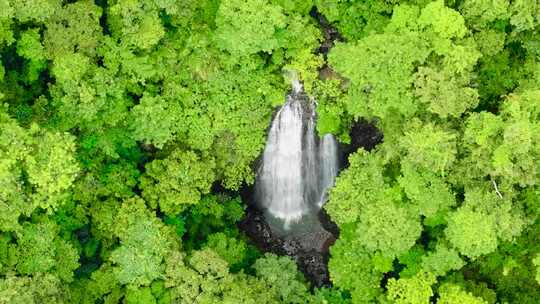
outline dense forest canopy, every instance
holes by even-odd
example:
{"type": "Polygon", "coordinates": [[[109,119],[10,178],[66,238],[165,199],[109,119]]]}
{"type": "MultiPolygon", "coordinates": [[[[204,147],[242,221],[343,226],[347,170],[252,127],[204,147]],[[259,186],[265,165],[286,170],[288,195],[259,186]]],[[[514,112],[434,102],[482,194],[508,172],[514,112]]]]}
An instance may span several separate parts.
{"type": "Polygon", "coordinates": [[[540,17],[540,2],[531,0],[145,0],[0,0],[0,303],[331,303],[429,303],[452,304],[536,303],[540,302],[540,17]],[[274,109],[285,101],[291,72],[296,73],[317,104],[319,134],[333,133],[344,145],[354,141],[349,133],[357,121],[371,121],[384,135],[384,142],[369,152],[361,148],[349,154],[348,165],[340,174],[324,208],[340,229],[340,237],[330,249],[329,267],[331,286],[311,287],[290,258],[258,251],[238,227],[247,203],[240,198],[239,189],[254,182],[254,164],[264,148],[266,134],[274,109]],[[319,12],[341,35],[328,54],[319,52],[326,35],[312,12],[319,12]],[[320,78],[321,68],[331,72],[320,78]]]}

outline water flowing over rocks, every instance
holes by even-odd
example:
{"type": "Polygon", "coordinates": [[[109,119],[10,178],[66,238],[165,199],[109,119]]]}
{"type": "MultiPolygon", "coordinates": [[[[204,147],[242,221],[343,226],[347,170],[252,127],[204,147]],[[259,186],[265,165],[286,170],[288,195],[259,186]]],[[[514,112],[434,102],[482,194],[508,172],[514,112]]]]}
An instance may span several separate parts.
{"type": "Polygon", "coordinates": [[[255,187],[255,201],[264,212],[265,216],[277,233],[281,231],[288,236],[294,230],[308,228],[301,233],[313,231],[311,223],[316,225],[316,220],[310,221],[325,202],[327,190],[333,185],[339,166],[338,144],[333,135],[328,134],[319,139],[316,133],[316,123],[315,102],[304,93],[298,80],[293,80],[293,90],[287,97],[287,101],[278,112],[271,125],[261,163],[258,169],[255,187]]]}
{"type": "MultiPolygon", "coordinates": [[[[339,170],[347,163],[343,156],[347,155],[361,147],[370,150],[382,140],[382,134],[369,122],[361,120],[353,124],[351,132],[351,145],[347,146],[339,145],[333,135],[328,134],[319,138],[316,133],[316,103],[304,93],[300,82],[292,81],[292,90],[283,106],[276,112],[268,133],[267,144],[257,169],[257,178],[255,186],[245,186],[241,193],[243,200],[249,204],[244,219],[239,223],[239,227],[261,251],[290,256],[297,264],[308,280],[316,287],[331,286],[328,270],[329,248],[339,236],[339,229],[322,208],[327,199],[327,190],[332,187],[339,170]]],[[[319,50],[324,58],[336,40],[342,40],[341,36],[315,8],[311,12],[312,17],[318,20],[325,38],[319,50]]],[[[325,64],[320,72],[320,79],[339,77],[325,64]]]]}

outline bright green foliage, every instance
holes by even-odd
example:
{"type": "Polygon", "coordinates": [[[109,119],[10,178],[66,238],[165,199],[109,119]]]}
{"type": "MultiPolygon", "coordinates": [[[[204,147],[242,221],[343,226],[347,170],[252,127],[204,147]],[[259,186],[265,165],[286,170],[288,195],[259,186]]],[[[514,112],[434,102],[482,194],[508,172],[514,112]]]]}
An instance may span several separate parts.
{"type": "Polygon", "coordinates": [[[42,23],[50,17],[57,11],[61,8],[61,0],[10,0],[11,4],[14,11],[14,18],[21,22],[27,22],[32,21],[38,23],[42,23]]]}
{"type": "Polygon", "coordinates": [[[467,207],[460,207],[457,211],[450,215],[447,228],[445,232],[448,239],[461,253],[473,259],[479,256],[493,252],[497,247],[497,237],[495,229],[495,219],[487,214],[474,211],[467,207]]]}
{"type": "MultiPolygon", "coordinates": [[[[425,257],[426,253],[422,245],[417,244],[404,253],[398,256],[398,262],[406,267],[398,273],[401,278],[406,278],[411,277],[419,273],[423,270],[422,259],[425,257]]],[[[427,273],[430,271],[423,271],[427,273]]]]}
{"type": "Polygon", "coordinates": [[[540,284],[540,255],[536,255],[538,256],[535,258],[534,257],[533,263],[536,267],[536,274],[535,278],[538,283],[540,284]]]}
{"type": "Polygon", "coordinates": [[[316,298],[315,303],[336,304],[347,304],[351,303],[349,297],[345,297],[347,296],[342,292],[335,288],[320,288],[315,290],[315,296],[316,298]]]}
{"type": "Polygon", "coordinates": [[[209,192],[211,184],[214,179],[213,174],[213,161],[208,159],[202,159],[192,151],[184,152],[180,150],[176,150],[164,160],[155,160],[147,165],[146,172],[141,178],[141,187],[143,190],[143,196],[150,204],[155,209],[158,205],[167,214],[175,214],[185,209],[185,205],[197,203],[200,199],[201,195],[209,192]]]}
{"type": "Polygon", "coordinates": [[[420,26],[431,30],[442,39],[463,38],[466,33],[466,29],[463,17],[456,11],[445,6],[444,1],[438,0],[428,4],[423,8],[420,16],[418,22],[420,26]]]}
{"type": "Polygon", "coordinates": [[[27,304],[37,304],[41,303],[45,304],[68,303],[70,302],[69,292],[64,284],[53,275],[49,274],[37,274],[32,277],[22,276],[24,277],[19,277],[11,274],[0,280],[0,303],[27,304]]]}
{"type": "Polygon", "coordinates": [[[165,143],[173,139],[177,125],[176,120],[177,118],[175,114],[176,110],[173,106],[169,105],[159,97],[154,97],[146,95],[141,98],[141,99],[139,104],[132,108],[131,113],[133,115],[134,131],[134,136],[136,140],[140,140],[147,144],[151,144],[161,149],[165,143]]]}
{"type": "Polygon", "coordinates": [[[540,21],[539,15],[540,11],[540,5],[536,1],[526,0],[517,0],[512,2],[509,7],[509,11],[511,15],[510,24],[514,27],[516,32],[519,32],[527,30],[533,30],[537,26],[540,21]]]}
{"type": "Polygon", "coordinates": [[[382,162],[375,154],[371,154],[363,150],[359,150],[357,153],[353,154],[349,157],[349,169],[342,173],[337,179],[335,187],[332,189],[328,203],[324,207],[338,225],[356,222],[361,213],[362,207],[373,203],[378,199],[378,195],[383,187],[385,186],[381,170],[382,162]]]}
{"type": "Polygon", "coordinates": [[[440,129],[430,124],[421,125],[420,121],[415,120],[411,122],[410,127],[406,129],[402,138],[400,144],[404,151],[404,162],[408,162],[420,168],[427,169],[444,176],[445,173],[455,159],[456,149],[455,135],[449,132],[440,129]]]}
{"type": "Polygon", "coordinates": [[[492,23],[498,20],[508,19],[508,12],[509,0],[486,1],[488,0],[481,1],[467,0],[462,2],[460,9],[463,16],[467,21],[469,25],[477,29],[488,27],[492,23]]]}
{"type": "Polygon", "coordinates": [[[40,41],[39,29],[35,28],[26,31],[22,34],[20,39],[17,43],[17,54],[24,58],[29,60],[25,67],[26,81],[33,82],[37,80],[40,72],[46,68],[46,60],[45,62],[46,55],[43,47],[40,41]]]}
{"type": "Polygon", "coordinates": [[[374,251],[380,251],[383,255],[392,256],[396,256],[406,251],[413,246],[421,231],[421,226],[417,217],[413,215],[409,215],[407,209],[397,206],[389,200],[382,200],[376,203],[368,205],[363,209],[359,217],[357,229],[358,241],[369,250],[374,251]]]}
{"type": "Polygon", "coordinates": [[[456,204],[454,196],[448,185],[440,176],[427,169],[416,169],[408,163],[404,163],[401,169],[402,175],[398,179],[399,184],[403,189],[407,197],[415,206],[418,210],[418,214],[425,216],[427,220],[431,219],[448,211],[448,209],[456,204]]]}
{"type": "Polygon", "coordinates": [[[0,155],[0,181],[2,185],[0,192],[0,208],[2,221],[0,225],[1,230],[15,230],[18,226],[17,219],[22,214],[28,216],[38,207],[51,211],[55,209],[61,204],[78,173],[79,167],[74,158],[75,148],[73,137],[68,134],[54,133],[42,130],[36,125],[32,125],[29,130],[18,126],[16,122],[0,113],[0,155]]]}
{"type": "MultiPolygon", "coordinates": [[[[360,150],[349,157],[350,166],[338,176],[325,209],[341,229],[340,238],[333,247],[329,263],[331,279],[336,287],[349,292],[354,303],[373,300],[409,303],[429,303],[432,289],[412,288],[408,294],[399,282],[414,282],[421,273],[443,282],[453,274],[467,274],[461,283],[475,294],[448,289],[444,295],[439,289],[440,300],[450,303],[483,302],[478,295],[494,303],[493,291],[485,292],[474,284],[485,279],[479,271],[501,284],[496,293],[508,302],[529,303],[537,295],[528,281],[536,275],[522,266],[532,263],[533,257],[520,251],[522,245],[511,245],[524,234],[534,237],[529,230],[537,215],[538,196],[529,190],[527,198],[520,197],[524,190],[536,187],[538,162],[536,154],[537,86],[535,82],[536,66],[535,52],[529,42],[533,34],[523,34],[536,26],[525,14],[510,10],[510,6],[519,4],[502,1],[459,1],[460,13],[442,1],[393,5],[391,18],[384,21],[385,25],[374,31],[360,21],[361,12],[345,21],[339,20],[352,12],[352,3],[334,1],[321,4],[322,10],[340,28],[356,21],[356,34],[346,33],[348,41],[340,43],[329,53],[328,62],[335,71],[345,78],[337,88],[343,89],[327,102],[324,98],[319,112],[323,126],[339,134],[339,128],[354,119],[374,119],[384,134],[384,143],[369,153],[360,150]],[[345,254],[354,250],[358,261],[362,259],[368,270],[392,276],[399,271],[400,280],[392,280],[385,300],[376,297],[381,293],[378,282],[358,296],[360,282],[348,283],[353,273],[360,277],[358,268],[347,269],[353,262],[343,263],[345,254]],[[518,292],[517,283],[527,287],[523,294],[518,292]],[[389,263],[376,258],[386,254],[389,263]],[[520,22],[512,23],[511,18],[519,18],[520,22]]],[[[374,17],[379,11],[374,9],[370,11],[374,17]]],[[[427,286],[437,286],[434,279],[427,286]]]]}
{"type": "Polygon", "coordinates": [[[54,203],[64,190],[68,189],[73,182],[79,170],[79,166],[74,159],[75,145],[71,136],[67,134],[50,133],[46,132],[41,134],[37,133],[35,141],[39,143],[33,152],[35,154],[27,156],[25,161],[29,181],[33,184],[36,190],[35,198],[42,208],[50,207],[54,209],[55,207],[54,203]]]}
{"type": "Polygon", "coordinates": [[[339,136],[341,141],[346,142],[351,142],[346,127],[347,118],[344,114],[344,109],[342,97],[343,93],[339,86],[339,80],[335,79],[327,79],[329,80],[316,82],[313,90],[314,94],[317,98],[318,103],[317,108],[317,129],[320,134],[324,134],[331,133],[339,136]]]}
{"type": "Polygon", "coordinates": [[[203,304],[316,303],[538,303],[539,292],[540,170],[540,60],[540,6],[536,0],[463,0],[457,1],[399,0],[182,0],[0,0],[0,245],[0,303],[199,303],[203,304]],[[265,144],[268,125],[276,108],[282,105],[292,77],[301,80],[307,93],[317,101],[317,127],[319,134],[334,133],[344,144],[370,141],[357,131],[357,122],[370,121],[384,134],[384,142],[369,152],[347,148],[348,165],[338,176],[325,209],[341,232],[330,249],[329,270],[332,287],[311,288],[290,259],[256,251],[237,224],[244,216],[245,203],[240,199],[254,182],[256,162],[265,144]],[[319,24],[312,12],[317,10],[339,33],[337,41],[332,30],[319,24]],[[335,43],[329,53],[320,52],[335,43]]]}
{"type": "Polygon", "coordinates": [[[275,6],[270,4],[265,0],[228,0],[222,2],[217,13],[216,20],[217,29],[216,36],[219,47],[233,54],[242,55],[248,55],[262,51],[270,53],[278,47],[278,40],[276,36],[277,32],[286,26],[285,17],[280,6],[275,6]]]}
{"type": "Polygon", "coordinates": [[[485,30],[474,34],[475,41],[478,47],[482,54],[492,56],[497,54],[502,51],[503,51],[504,47],[505,39],[505,33],[495,30],[485,30]]]}
{"type": "Polygon", "coordinates": [[[343,240],[343,235],[330,249],[331,258],[328,265],[330,273],[330,277],[335,286],[344,290],[348,290],[351,294],[353,303],[368,303],[374,299],[382,293],[379,284],[382,277],[383,273],[374,267],[372,259],[367,253],[359,244],[348,239],[343,240]]]}
{"type": "Polygon", "coordinates": [[[36,29],[31,29],[24,32],[21,36],[17,43],[17,54],[27,59],[35,61],[40,61],[45,59],[46,57],[43,46],[41,43],[41,39],[38,28],[34,28],[36,29]]]}
{"type": "Polygon", "coordinates": [[[336,25],[340,33],[350,40],[355,40],[371,33],[380,31],[388,21],[388,15],[392,13],[393,5],[396,1],[361,1],[321,0],[314,0],[315,4],[318,10],[331,22],[336,25]]]}
{"type": "Polygon", "coordinates": [[[424,273],[420,273],[411,278],[390,279],[388,283],[388,297],[393,303],[400,304],[415,304],[430,303],[430,298],[434,295],[431,286],[436,281],[433,275],[424,273]]]}
{"type": "Polygon", "coordinates": [[[25,223],[20,231],[16,234],[18,255],[16,268],[18,272],[24,275],[32,275],[40,273],[51,273],[64,282],[69,282],[73,280],[73,271],[79,266],[78,261],[79,257],[77,252],[71,244],[58,237],[59,230],[57,225],[53,222],[49,220],[45,220],[36,224],[25,223]]]}
{"type": "Polygon", "coordinates": [[[76,52],[92,57],[96,56],[96,50],[102,39],[102,29],[98,20],[102,15],[102,9],[92,1],[86,0],[65,5],[47,22],[43,42],[49,58],[55,59],[76,52]]]}
{"type": "Polygon", "coordinates": [[[264,257],[256,261],[253,266],[256,272],[257,276],[267,283],[272,288],[272,292],[278,294],[282,303],[307,303],[310,297],[303,277],[301,273],[299,273],[295,264],[289,257],[281,257],[271,254],[266,254],[264,257]]]}
{"type": "Polygon", "coordinates": [[[356,117],[363,116],[373,116],[384,117],[396,111],[405,115],[410,115],[416,111],[416,107],[413,102],[412,95],[408,89],[412,81],[412,73],[414,69],[414,63],[423,61],[427,56],[427,45],[414,33],[404,33],[398,34],[386,33],[366,37],[354,44],[338,44],[329,55],[329,62],[336,71],[351,80],[347,110],[356,117]],[[377,69],[371,68],[375,65],[384,65],[377,69]],[[396,48],[400,48],[400,53],[393,52],[396,48]]]}
{"type": "Polygon", "coordinates": [[[475,297],[471,293],[464,290],[460,287],[455,285],[448,284],[443,286],[439,288],[440,297],[437,303],[448,304],[487,304],[487,302],[481,298],[475,297]]]}
{"type": "Polygon", "coordinates": [[[354,43],[349,43],[336,46],[329,55],[329,62],[335,70],[351,81],[347,106],[347,110],[354,116],[375,116],[383,118],[395,113],[409,116],[419,110],[418,102],[413,98],[415,94],[420,97],[420,101],[428,105],[429,110],[444,117],[448,115],[459,116],[464,110],[477,104],[477,92],[468,86],[470,70],[480,56],[473,45],[466,40],[457,40],[464,38],[466,31],[463,18],[455,11],[444,6],[442,0],[431,3],[421,10],[412,6],[399,6],[394,9],[394,14],[383,34],[370,35],[354,43]],[[438,56],[443,56],[441,62],[429,63],[443,68],[421,68],[413,77],[413,72],[418,65],[424,63],[432,52],[438,56]],[[414,95],[410,90],[410,85],[414,82],[417,89],[414,95]],[[420,36],[421,31],[427,32],[424,37],[420,36]],[[429,96],[437,96],[438,100],[434,100],[429,96]],[[393,52],[397,48],[401,52],[393,52]],[[374,70],[374,66],[380,67],[374,70]]]}
{"type": "Polygon", "coordinates": [[[444,245],[437,245],[436,249],[432,252],[429,253],[422,258],[422,268],[425,272],[433,274],[437,276],[443,276],[449,272],[449,271],[461,269],[465,264],[456,251],[448,248],[444,245]]]}
{"type": "Polygon", "coordinates": [[[311,303],[312,296],[306,292],[307,288],[292,261],[285,257],[280,258],[270,255],[256,262],[255,266],[260,277],[252,277],[241,273],[232,275],[228,270],[228,264],[215,253],[209,249],[194,252],[191,258],[187,259],[187,263],[182,263],[182,256],[178,255],[171,256],[167,264],[165,285],[166,291],[161,298],[167,302],[188,303],[225,303],[229,304],[240,303],[311,303]],[[284,267],[283,270],[275,266],[284,267]]]}
{"type": "MultiPolygon", "coordinates": [[[[89,58],[79,53],[70,53],[63,56],[56,58],[53,65],[52,72],[55,78],[61,83],[71,84],[79,82],[83,77],[90,69],[90,63],[89,58]]],[[[87,96],[82,96],[83,98],[87,96]]]]}
{"type": "MultiPolygon", "coordinates": [[[[490,189],[482,188],[476,188],[474,189],[466,189],[464,202],[466,207],[470,207],[476,211],[480,212],[493,217],[495,221],[495,229],[498,237],[503,240],[508,241],[513,241],[515,237],[520,235],[528,221],[520,209],[519,205],[513,203],[509,200],[500,197],[497,193],[490,189]]],[[[510,196],[509,192],[506,196],[510,196]]]]}
{"type": "Polygon", "coordinates": [[[536,91],[526,91],[518,95],[510,95],[504,103],[501,115],[497,116],[489,113],[481,113],[473,115],[468,119],[464,136],[465,146],[470,156],[464,161],[477,163],[478,174],[496,177],[506,182],[523,186],[535,184],[538,173],[534,164],[538,158],[539,148],[539,141],[536,130],[539,126],[537,121],[540,98],[540,93],[536,91]]]}
{"type": "Polygon", "coordinates": [[[163,276],[165,268],[163,261],[166,256],[174,245],[171,241],[172,232],[146,208],[144,203],[141,199],[135,198],[124,201],[115,219],[114,228],[114,233],[120,240],[120,246],[111,253],[110,261],[116,265],[114,272],[120,284],[149,285],[153,280],[163,276]]]}
{"type": "Polygon", "coordinates": [[[8,0],[2,0],[0,3],[0,46],[4,44],[10,44],[14,41],[13,34],[11,29],[12,19],[14,12],[13,8],[8,0]]]}
{"type": "Polygon", "coordinates": [[[414,85],[415,89],[414,93],[420,102],[425,104],[430,112],[437,114],[443,119],[449,116],[458,117],[469,108],[475,108],[478,104],[478,92],[474,89],[467,86],[468,82],[468,78],[458,77],[453,77],[443,71],[439,71],[428,67],[420,67],[415,75],[414,85]]]}
{"type": "Polygon", "coordinates": [[[144,287],[146,288],[134,289],[128,289],[126,292],[126,296],[125,300],[124,300],[126,304],[153,304],[157,303],[156,300],[152,294],[152,290],[148,287],[144,287]]]}
{"type": "Polygon", "coordinates": [[[292,0],[288,1],[284,0],[274,0],[270,1],[274,4],[278,4],[279,5],[283,8],[286,13],[296,12],[303,15],[307,15],[314,5],[313,0],[292,0]]]}
{"type": "Polygon", "coordinates": [[[161,40],[165,34],[165,30],[159,16],[159,5],[155,5],[157,1],[125,0],[118,0],[110,2],[109,11],[110,16],[109,23],[109,27],[114,37],[120,39],[125,43],[143,49],[151,48],[161,40]]]}
{"type": "Polygon", "coordinates": [[[247,251],[247,246],[245,242],[228,236],[224,233],[220,232],[208,236],[206,246],[210,248],[218,254],[233,268],[238,265],[242,263],[246,259],[247,251]]]}

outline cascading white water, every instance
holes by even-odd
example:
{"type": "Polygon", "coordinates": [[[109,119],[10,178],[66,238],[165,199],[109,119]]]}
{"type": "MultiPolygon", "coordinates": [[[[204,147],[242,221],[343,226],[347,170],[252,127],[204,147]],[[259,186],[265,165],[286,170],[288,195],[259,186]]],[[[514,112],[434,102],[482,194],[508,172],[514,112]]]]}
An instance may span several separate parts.
{"type": "Polygon", "coordinates": [[[320,140],[317,135],[315,127],[316,119],[314,102],[305,95],[301,84],[297,81],[293,81],[293,91],[287,97],[287,101],[278,112],[273,121],[269,132],[266,146],[263,154],[262,163],[258,171],[255,189],[257,203],[265,210],[267,215],[282,222],[285,229],[289,227],[291,223],[297,223],[309,214],[314,215],[325,202],[327,189],[332,186],[338,171],[338,149],[337,142],[333,135],[327,134],[320,140]]]}
{"type": "Polygon", "coordinates": [[[334,185],[335,179],[338,173],[339,165],[338,155],[337,142],[334,136],[330,134],[324,135],[319,144],[319,158],[321,174],[320,181],[320,189],[324,189],[320,194],[318,204],[319,208],[326,202],[327,196],[327,190],[334,185]]]}

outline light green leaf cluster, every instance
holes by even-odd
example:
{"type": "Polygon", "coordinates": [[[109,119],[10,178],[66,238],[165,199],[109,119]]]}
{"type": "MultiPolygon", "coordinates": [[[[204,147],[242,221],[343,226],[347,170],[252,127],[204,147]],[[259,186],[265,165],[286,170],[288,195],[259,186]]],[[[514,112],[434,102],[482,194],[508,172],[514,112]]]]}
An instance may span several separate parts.
{"type": "Polygon", "coordinates": [[[178,253],[171,255],[167,262],[165,281],[166,290],[162,298],[167,301],[182,303],[244,303],[252,304],[261,303],[267,304],[274,303],[314,303],[314,297],[307,292],[307,288],[293,261],[285,257],[278,258],[274,255],[268,255],[256,261],[254,267],[258,277],[249,276],[242,273],[234,274],[229,272],[227,263],[216,253],[210,249],[204,249],[195,252],[184,264],[182,255],[178,253]]]}
{"type": "Polygon", "coordinates": [[[355,117],[363,116],[368,117],[375,116],[383,118],[394,112],[409,116],[417,110],[411,93],[408,89],[412,82],[412,74],[415,67],[415,63],[424,61],[428,54],[428,45],[415,33],[402,33],[398,34],[386,33],[384,34],[371,35],[355,43],[339,44],[334,47],[328,56],[329,62],[334,69],[342,75],[350,79],[349,96],[346,105],[347,111],[355,117]],[[375,70],[373,66],[381,66],[375,70]],[[400,49],[399,53],[393,50],[400,49]]]}
{"type": "Polygon", "coordinates": [[[12,18],[14,14],[14,10],[9,1],[7,0],[1,0],[0,3],[0,46],[4,44],[10,45],[14,40],[13,33],[11,28],[12,24],[12,18]]]}
{"type": "Polygon", "coordinates": [[[469,292],[465,291],[460,287],[456,285],[448,284],[443,286],[439,288],[440,296],[437,303],[448,304],[486,304],[489,303],[481,298],[476,297],[469,292]]]}
{"type": "Polygon", "coordinates": [[[540,284],[540,255],[537,255],[533,260],[533,265],[535,265],[536,269],[536,274],[535,278],[538,283],[540,284]]]}
{"type": "Polygon", "coordinates": [[[351,293],[352,303],[369,303],[382,294],[380,287],[380,283],[383,273],[374,267],[372,258],[366,250],[356,242],[350,239],[344,239],[342,235],[330,249],[331,258],[328,264],[331,280],[335,286],[343,290],[347,290],[351,293]]]}
{"type": "Polygon", "coordinates": [[[110,260],[114,266],[113,271],[119,283],[137,286],[142,285],[148,285],[156,279],[163,277],[165,270],[164,259],[175,246],[171,239],[172,233],[160,220],[155,217],[154,213],[146,209],[145,202],[138,198],[133,198],[123,202],[116,216],[113,228],[114,233],[120,240],[120,246],[111,253],[110,260]]]}
{"type": "Polygon", "coordinates": [[[491,216],[478,212],[472,210],[466,207],[461,207],[449,217],[447,228],[445,232],[448,239],[461,253],[473,259],[492,252],[497,248],[497,237],[495,229],[495,219],[491,216]]]}
{"type": "Polygon", "coordinates": [[[89,57],[96,57],[97,49],[103,39],[102,30],[100,23],[100,18],[103,14],[102,9],[92,1],[86,0],[67,4],[60,9],[46,22],[46,29],[44,32],[43,42],[49,59],[56,59],[74,53],[79,53],[89,57]]]}
{"type": "Polygon", "coordinates": [[[142,195],[153,208],[159,206],[161,210],[167,214],[172,215],[184,210],[188,205],[197,203],[200,199],[202,194],[208,193],[214,179],[213,171],[214,167],[213,159],[203,158],[191,151],[184,152],[180,150],[175,150],[166,158],[161,160],[157,159],[147,165],[145,174],[141,178],[141,189],[144,191],[142,195]]]}
{"type": "Polygon", "coordinates": [[[217,43],[222,49],[226,50],[235,55],[247,55],[259,52],[265,52],[270,53],[279,46],[279,43],[276,34],[280,30],[286,27],[286,18],[282,11],[282,7],[273,5],[264,0],[229,0],[222,2],[217,13],[216,20],[217,29],[216,36],[217,43]]]}
{"type": "Polygon", "coordinates": [[[428,273],[418,273],[415,277],[407,278],[401,278],[398,280],[391,278],[388,283],[388,291],[387,296],[393,303],[400,304],[426,304],[430,303],[430,298],[434,295],[431,287],[436,281],[433,275],[428,273]]]}
{"type": "Polygon", "coordinates": [[[51,211],[55,210],[64,200],[80,169],[74,156],[75,152],[74,138],[70,134],[54,133],[40,129],[36,124],[29,129],[21,128],[15,121],[0,113],[0,164],[0,182],[2,186],[0,192],[0,204],[1,216],[3,220],[0,226],[2,230],[15,230],[19,226],[18,219],[21,214],[28,216],[38,207],[51,211]]]}
{"type": "Polygon", "coordinates": [[[26,222],[16,234],[18,255],[17,258],[16,270],[21,274],[26,275],[32,275],[50,273],[64,282],[71,282],[73,279],[73,272],[79,265],[78,261],[79,257],[78,253],[72,245],[59,237],[59,230],[57,224],[47,219],[37,223],[30,223],[26,222]]]}
{"type": "Polygon", "coordinates": [[[392,18],[384,29],[384,33],[369,35],[357,41],[338,45],[329,53],[329,63],[336,71],[350,80],[346,105],[348,113],[354,117],[378,117],[384,119],[394,115],[402,115],[409,117],[417,112],[426,110],[422,105],[427,106],[427,110],[443,117],[452,116],[458,117],[466,110],[478,105],[478,94],[475,89],[470,87],[472,69],[481,55],[471,39],[466,36],[468,32],[463,17],[457,12],[445,6],[441,0],[429,4],[420,10],[417,6],[405,5],[395,6],[392,18]],[[415,92],[411,94],[411,82],[416,87],[415,92]]]}
{"type": "Polygon", "coordinates": [[[536,130],[540,127],[537,121],[540,96],[538,91],[526,91],[522,93],[510,96],[505,100],[500,117],[486,112],[474,114],[468,119],[464,135],[464,146],[469,156],[463,161],[467,164],[475,162],[475,167],[479,170],[478,175],[485,176],[489,175],[505,182],[522,186],[533,185],[537,182],[538,173],[535,164],[539,157],[539,141],[536,130]]]}
{"type": "Polygon", "coordinates": [[[315,0],[314,3],[317,8],[339,31],[343,36],[349,40],[356,40],[371,34],[376,33],[381,31],[389,21],[389,16],[394,8],[395,1],[378,1],[374,0],[364,1],[321,0],[315,0]]]}
{"type": "Polygon", "coordinates": [[[422,257],[421,265],[424,272],[433,274],[437,276],[443,276],[449,272],[449,271],[461,269],[466,263],[460,258],[459,253],[452,249],[449,249],[446,245],[438,244],[435,250],[422,257]]]}
{"type": "Polygon", "coordinates": [[[159,16],[159,8],[154,1],[128,0],[116,0],[109,4],[109,27],[114,37],[120,39],[127,44],[145,50],[153,47],[165,36],[165,29],[159,16]]]}
{"type": "Polygon", "coordinates": [[[17,54],[27,59],[35,61],[43,61],[46,57],[43,45],[41,43],[41,37],[39,33],[39,29],[35,28],[34,29],[30,29],[22,33],[21,38],[17,42],[17,54]]]}
{"type": "Polygon", "coordinates": [[[61,281],[52,274],[37,274],[31,277],[29,276],[17,276],[10,274],[0,280],[0,303],[27,304],[37,304],[41,303],[46,304],[57,304],[70,303],[70,295],[69,291],[61,281]]]}
{"type": "Polygon", "coordinates": [[[177,111],[173,105],[170,105],[159,97],[144,95],[138,104],[132,108],[131,113],[133,116],[133,125],[135,129],[133,133],[136,140],[142,141],[148,144],[151,144],[160,149],[163,148],[164,144],[173,139],[177,128],[177,111]]]}
{"type": "Polygon", "coordinates": [[[418,210],[418,214],[425,216],[427,220],[433,219],[440,215],[445,213],[457,203],[453,193],[449,186],[442,177],[427,169],[416,168],[409,163],[403,163],[401,170],[402,176],[398,177],[398,182],[407,197],[418,210]]]}
{"type": "Polygon", "coordinates": [[[429,111],[438,115],[442,118],[446,118],[450,116],[458,118],[468,109],[478,106],[479,96],[478,91],[468,86],[469,79],[462,77],[454,77],[446,72],[427,67],[420,67],[414,76],[414,93],[420,102],[426,105],[429,111]]]}
{"type": "Polygon", "coordinates": [[[349,157],[349,168],[345,171],[337,178],[335,186],[331,191],[329,200],[324,206],[325,210],[330,214],[333,220],[340,226],[357,221],[364,206],[375,203],[380,192],[385,186],[383,175],[380,169],[383,163],[383,161],[373,153],[369,153],[363,150],[360,150],[349,157]]]}
{"type": "Polygon", "coordinates": [[[444,176],[454,161],[457,153],[456,142],[456,135],[432,124],[423,124],[417,119],[411,121],[404,131],[403,136],[400,141],[400,145],[403,150],[403,162],[411,164],[416,167],[430,170],[444,176]]]}
{"type": "Polygon", "coordinates": [[[311,297],[308,291],[308,287],[302,274],[298,270],[296,264],[288,257],[279,257],[273,254],[267,254],[262,258],[258,259],[253,266],[256,272],[257,276],[267,283],[272,288],[272,292],[278,294],[281,301],[285,303],[309,303],[311,297]]]}
{"type": "Polygon", "coordinates": [[[246,257],[247,253],[247,246],[246,242],[232,237],[228,237],[225,233],[221,232],[209,235],[207,240],[206,247],[210,248],[218,254],[232,267],[238,265],[244,261],[246,257]]]}
{"type": "Polygon", "coordinates": [[[417,216],[410,214],[410,211],[405,208],[396,206],[391,200],[383,199],[375,203],[368,205],[361,211],[356,232],[359,243],[369,250],[374,252],[379,250],[383,255],[392,257],[397,256],[406,251],[413,246],[422,231],[422,227],[417,216]]]}
{"type": "Polygon", "coordinates": [[[32,21],[38,23],[43,23],[57,11],[61,8],[61,0],[8,0],[11,4],[14,11],[14,18],[21,22],[27,22],[32,21]]]}

